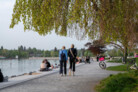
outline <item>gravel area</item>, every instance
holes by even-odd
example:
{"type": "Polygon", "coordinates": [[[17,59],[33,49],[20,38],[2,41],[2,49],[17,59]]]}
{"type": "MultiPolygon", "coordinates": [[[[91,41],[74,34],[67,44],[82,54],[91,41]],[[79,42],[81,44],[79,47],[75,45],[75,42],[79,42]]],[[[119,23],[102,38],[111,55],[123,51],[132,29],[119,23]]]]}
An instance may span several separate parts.
{"type": "MultiPolygon", "coordinates": [[[[41,77],[31,80],[18,84],[5,88],[0,90],[0,92],[95,92],[94,89],[95,85],[99,83],[99,81],[105,78],[111,74],[115,74],[119,72],[103,70],[98,66],[98,62],[93,62],[90,64],[85,64],[80,66],[76,68],[75,76],[64,76],[62,77],[57,73],[52,74],[41,77]]],[[[120,64],[114,63],[107,63],[107,66],[119,65],[120,64]]]]}

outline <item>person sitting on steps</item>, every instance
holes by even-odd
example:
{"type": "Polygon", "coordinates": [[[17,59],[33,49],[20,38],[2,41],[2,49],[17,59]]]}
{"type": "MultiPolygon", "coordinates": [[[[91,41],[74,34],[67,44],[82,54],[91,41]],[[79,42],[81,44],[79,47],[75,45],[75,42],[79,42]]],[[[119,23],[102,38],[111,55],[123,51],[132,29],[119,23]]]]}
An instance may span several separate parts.
{"type": "Polygon", "coordinates": [[[46,71],[46,62],[47,61],[43,60],[40,66],[40,71],[46,71]]]}

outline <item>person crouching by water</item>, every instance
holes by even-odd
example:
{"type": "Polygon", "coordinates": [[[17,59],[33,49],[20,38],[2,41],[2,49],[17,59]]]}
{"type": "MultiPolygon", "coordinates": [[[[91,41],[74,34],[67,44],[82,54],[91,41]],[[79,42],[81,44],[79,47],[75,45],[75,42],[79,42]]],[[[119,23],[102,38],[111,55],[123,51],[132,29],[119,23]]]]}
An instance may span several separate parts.
{"type": "Polygon", "coordinates": [[[68,55],[70,59],[70,65],[69,69],[70,67],[69,71],[69,75],[71,75],[71,71],[73,71],[73,77],[75,74],[74,75],[75,71],[75,66],[76,60],[75,62],[77,54],[77,50],[74,48],[74,44],[72,44],[71,47],[68,52],[68,55]],[[73,68],[73,69],[72,70],[72,68],[73,68]]]}
{"type": "Polygon", "coordinates": [[[59,55],[60,67],[60,73],[62,77],[63,75],[63,65],[64,67],[64,71],[65,77],[67,73],[67,69],[66,69],[68,57],[67,54],[67,50],[65,50],[65,45],[64,47],[63,45],[62,50],[59,51],[59,55]]]}

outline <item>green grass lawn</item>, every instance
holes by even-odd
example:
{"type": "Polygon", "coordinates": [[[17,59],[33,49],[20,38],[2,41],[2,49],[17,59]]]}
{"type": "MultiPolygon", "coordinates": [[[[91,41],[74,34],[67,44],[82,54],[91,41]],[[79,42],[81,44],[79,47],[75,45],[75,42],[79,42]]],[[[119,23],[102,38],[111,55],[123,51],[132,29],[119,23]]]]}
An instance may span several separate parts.
{"type": "MultiPolygon", "coordinates": [[[[127,71],[127,64],[122,64],[124,65],[115,66],[111,66],[106,68],[107,70],[118,71],[127,71]]],[[[138,58],[136,58],[136,62],[138,66],[138,58]]],[[[115,62],[113,61],[108,61],[111,62],[115,62]]]]}
{"type": "Polygon", "coordinates": [[[108,67],[106,68],[107,70],[118,71],[127,71],[127,65],[125,63],[125,65],[113,66],[108,67]]]}
{"type": "Polygon", "coordinates": [[[115,59],[111,60],[107,61],[107,62],[114,63],[122,63],[122,60],[120,59],[115,59]]]}

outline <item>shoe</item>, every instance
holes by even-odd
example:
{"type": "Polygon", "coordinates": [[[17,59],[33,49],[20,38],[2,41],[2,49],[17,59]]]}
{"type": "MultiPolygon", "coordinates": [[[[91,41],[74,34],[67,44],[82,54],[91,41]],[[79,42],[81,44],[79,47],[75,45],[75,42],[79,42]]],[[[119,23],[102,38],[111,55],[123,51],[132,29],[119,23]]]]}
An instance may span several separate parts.
{"type": "Polygon", "coordinates": [[[71,71],[69,71],[69,76],[71,76],[71,71]]]}
{"type": "Polygon", "coordinates": [[[71,69],[69,69],[69,76],[71,76],[71,69]]]}

